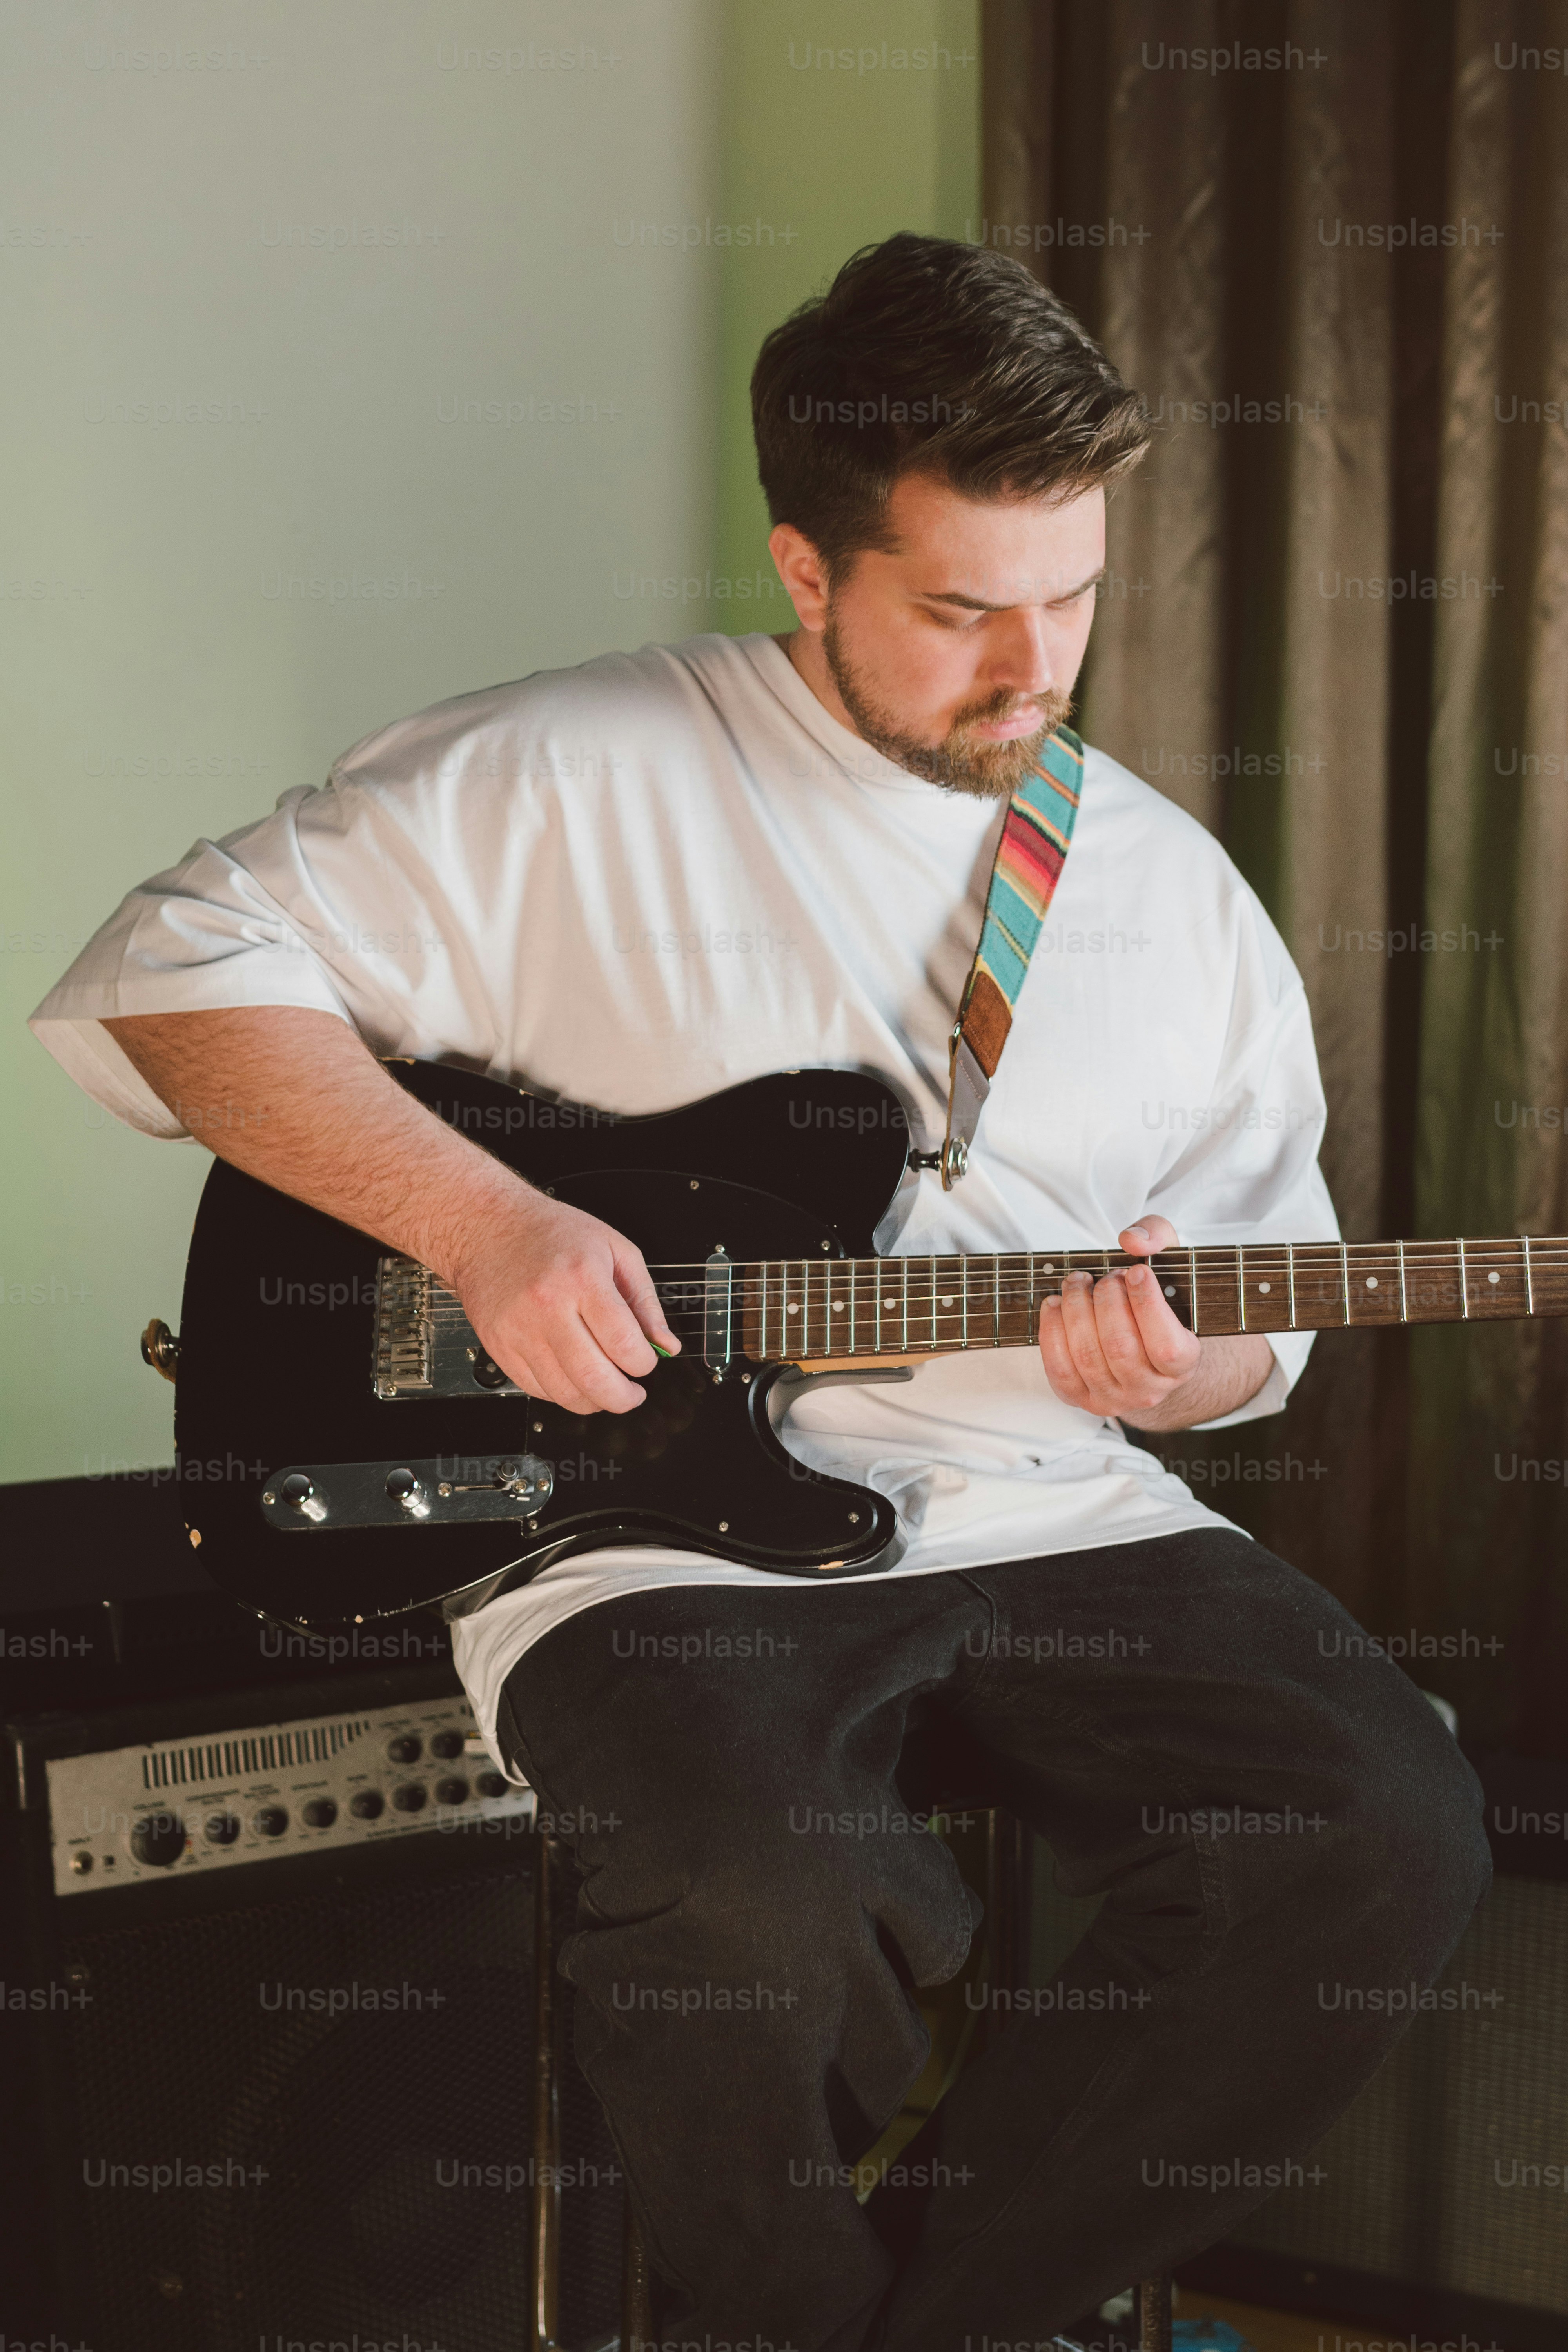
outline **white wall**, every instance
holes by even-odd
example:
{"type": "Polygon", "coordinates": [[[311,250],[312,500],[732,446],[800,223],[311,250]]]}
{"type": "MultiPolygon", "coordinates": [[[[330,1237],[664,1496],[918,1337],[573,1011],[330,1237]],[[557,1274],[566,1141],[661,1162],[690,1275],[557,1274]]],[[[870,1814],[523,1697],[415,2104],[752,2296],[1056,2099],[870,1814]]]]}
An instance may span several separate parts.
{"type": "Polygon", "coordinates": [[[373,726],[441,697],[704,624],[704,613],[617,599],[614,578],[658,551],[662,568],[701,572],[710,561],[716,278],[701,254],[616,245],[616,224],[700,222],[716,210],[719,0],[13,0],[0,40],[0,299],[7,359],[0,382],[0,660],[4,666],[0,1234],[1,1479],[65,1475],[171,1458],[170,1389],[134,1363],[137,1332],[153,1311],[177,1320],[185,1239],[208,1158],[196,1145],[158,1146],[106,1123],[26,1034],[25,1015],[131,883],[260,811],[373,726]],[[520,422],[442,421],[462,401],[525,404],[520,422]],[[542,404],[597,403],[596,419],[547,421],[542,404]],[[289,579],[340,583],[336,596],[289,595],[289,579]],[[161,415],[216,403],[218,421],[161,415]]]}

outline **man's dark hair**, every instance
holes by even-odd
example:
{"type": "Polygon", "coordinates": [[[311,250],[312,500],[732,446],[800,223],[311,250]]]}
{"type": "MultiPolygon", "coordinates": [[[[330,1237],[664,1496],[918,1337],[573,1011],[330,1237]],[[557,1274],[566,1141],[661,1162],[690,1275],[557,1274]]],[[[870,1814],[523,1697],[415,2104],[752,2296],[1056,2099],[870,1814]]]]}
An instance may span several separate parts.
{"type": "Polygon", "coordinates": [[[1152,437],[1146,408],[1064,305],[1018,262],[992,249],[904,232],[854,254],[824,295],[806,302],[763,341],[751,383],[759,474],[773,524],[791,523],[815,545],[835,580],[862,548],[892,546],[885,509],[896,480],[906,472],[929,472],[969,498],[1073,496],[1110,482],[1138,461],[1152,437]]]}

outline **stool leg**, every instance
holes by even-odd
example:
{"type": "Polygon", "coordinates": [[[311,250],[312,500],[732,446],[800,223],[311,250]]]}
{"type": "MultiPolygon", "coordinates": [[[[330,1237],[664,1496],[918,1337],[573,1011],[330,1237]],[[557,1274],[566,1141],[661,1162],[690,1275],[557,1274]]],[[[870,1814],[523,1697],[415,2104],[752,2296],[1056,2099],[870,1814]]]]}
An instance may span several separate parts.
{"type": "Polygon", "coordinates": [[[987,1814],[986,1861],[987,1927],[993,1990],[1015,1993],[1026,1989],[1029,1977],[1031,1929],[1030,1909],[1032,1843],[1026,1825],[1015,1815],[997,1807],[987,1814]]]}
{"type": "Polygon", "coordinates": [[[561,2158],[559,2098],[560,2016],[555,1994],[553,1919],[558,1854],[556,1841],[543,1833],[537,1838],[536,1876],[534,2053],[531,2211],[532,2285],[531,2352],[555,2352],[559,2306],[560,2175],[561,2158]]]}
{"type": "Polygon", "coordinates": [[[619,2352],[638,2352],[638,2347],[651,2344],[653,2337],[651,2275],[647,2252],[627,2190],[626,2208],[622,2293],[622,2323],[619,2352]]]}
{"type": "Polygon", "coordinates": [[[1173,2281],[1168,2273],[1138,2282],[1134,2289],[1134,2317],[1138,2352],[1173,2352],[1173,2281]]]}

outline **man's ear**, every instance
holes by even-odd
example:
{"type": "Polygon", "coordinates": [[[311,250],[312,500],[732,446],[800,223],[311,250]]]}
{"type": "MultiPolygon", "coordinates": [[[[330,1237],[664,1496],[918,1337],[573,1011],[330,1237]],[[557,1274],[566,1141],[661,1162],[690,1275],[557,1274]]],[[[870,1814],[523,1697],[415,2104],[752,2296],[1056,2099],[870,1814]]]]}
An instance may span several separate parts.
{"type": "Polygon", "coordinates": [[[770,534],[769,546],[776,568],[803,629],[819,635],[826,625],[828,592],[826,564],[812,542],[795,525],[778,524],[770,534]]]}

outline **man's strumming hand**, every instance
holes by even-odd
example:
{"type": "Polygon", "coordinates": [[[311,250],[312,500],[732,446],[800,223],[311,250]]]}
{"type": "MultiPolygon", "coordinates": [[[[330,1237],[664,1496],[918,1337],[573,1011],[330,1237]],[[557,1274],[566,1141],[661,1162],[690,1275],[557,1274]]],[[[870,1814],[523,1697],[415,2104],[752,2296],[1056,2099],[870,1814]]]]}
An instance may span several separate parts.
{"type": "Polygon", "coordinates": [[[591,1215],[521,1186],[503,1215],[486,1217],[452,1268],[451,1279],[479,1339],[494,1360],[530,1393],[579,1413],[626,1412],[642,1402],[646,1392],[636,1383],[657,1366],[654,1340],[669,1355],[681,1344],[668,1324],[643,1255],[623,1234],[591,1215]]]}

